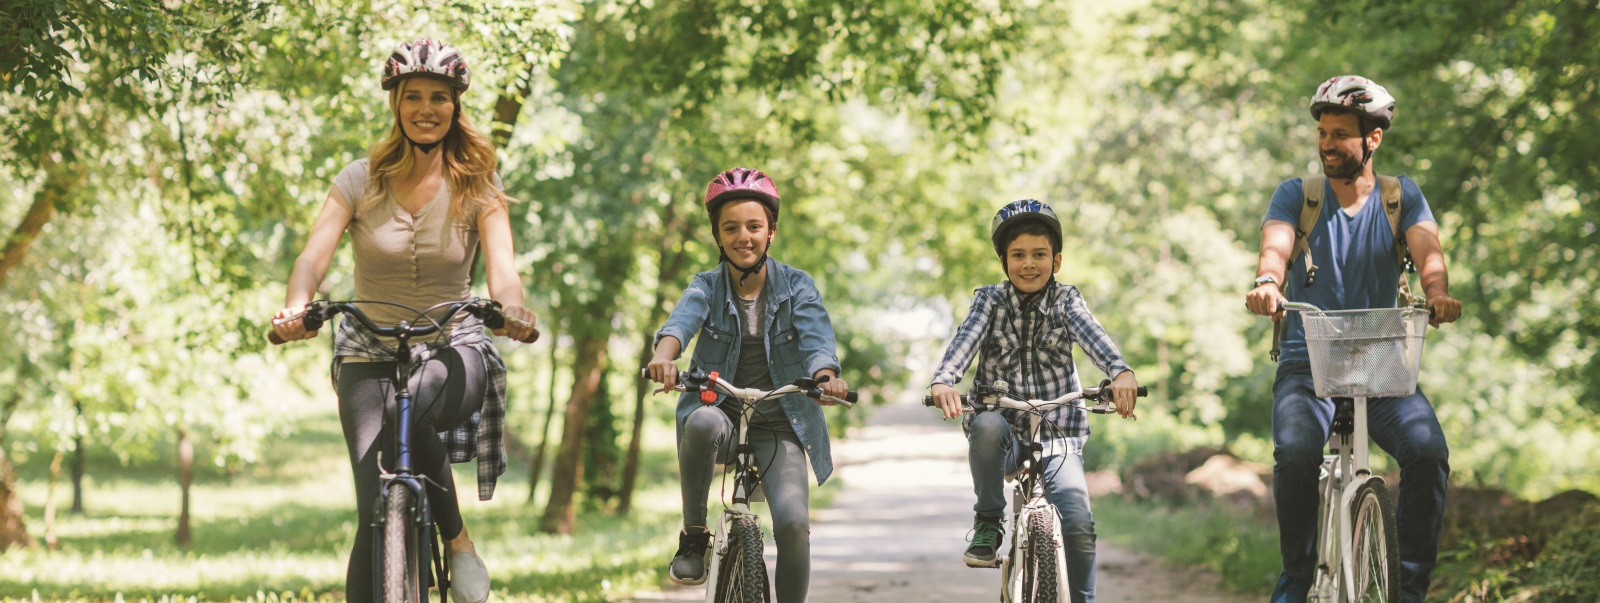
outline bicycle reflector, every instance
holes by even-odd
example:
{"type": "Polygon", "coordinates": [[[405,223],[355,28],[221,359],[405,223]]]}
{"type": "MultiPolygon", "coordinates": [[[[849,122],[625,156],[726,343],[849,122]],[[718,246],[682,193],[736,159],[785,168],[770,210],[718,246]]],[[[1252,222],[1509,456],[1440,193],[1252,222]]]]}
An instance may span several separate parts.
{"type": "MultiPolygon", "coordinates": [[[[708,405],[713,404],[716,400],[717,394],[712,390],[708,388],[702,390],[700,393],[700,399],[702,403],[708,405]]],[[[712,370],[706,383],[715,383],[719,377],[719,372],[712,370]]]]}

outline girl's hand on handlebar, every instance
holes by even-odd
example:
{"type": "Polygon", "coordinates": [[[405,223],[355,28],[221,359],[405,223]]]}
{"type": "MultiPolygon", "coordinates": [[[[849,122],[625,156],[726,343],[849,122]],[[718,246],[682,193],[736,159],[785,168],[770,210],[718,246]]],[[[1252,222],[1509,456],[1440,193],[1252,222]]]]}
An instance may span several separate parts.
{"type": "Polygon", "coordinates": [[[1125,419],[1132,418],[1137,402],[1138,385],[1132,370],[1125,370],[1117,375],[1109,386],[1118,415],[1125,419]]]}
{"type": "MultiPolygon", "coordinates": [[[[826,376],[828,380],[820,382],[818,385],[825,395],[840,399],[844,399],[848,396],[849,388],[846,381],[834,374],[829,370],[821,370],[813,377],[819,381],[826,376]]],[[[838,403],[824,400],[818,400],[818,404],[830,406],[839,404],[838,403]]]]}
{"type": "Polygon", "coordinates": [[[502,328],[492,330],[493,335],[506,336],[514,340],[528,342],[536,332],[536,316],[531,310],[519,305],[505,305],[501,307],[501,311],[505,318],[505,322],[502,328]]]}
{"type": "Polygon", "coordinates": [[[671,391],[678,385],[678,367],[672,358],[663,358],[658,356],[651,359],[646,368],[650,380],[662,385],[664,390],[671,391]]]}
{"type": "Polygon", "coordinates": [[[307,331],[302,320],[307,307],[303,305],[297,307],[287,307],[280,310],[275,314],[272,320],[272,330],[283,342],[302,340],[317,337],[318,331],[307,331]]]}
{"type": "Polygon", "coordinates": [[[960,395],[956,389],[948,385],[940,383],[933,385],[930,392],[936,405],[942,412],[945,419],[954,419],[961,416],[962,410],[960,395]]]}

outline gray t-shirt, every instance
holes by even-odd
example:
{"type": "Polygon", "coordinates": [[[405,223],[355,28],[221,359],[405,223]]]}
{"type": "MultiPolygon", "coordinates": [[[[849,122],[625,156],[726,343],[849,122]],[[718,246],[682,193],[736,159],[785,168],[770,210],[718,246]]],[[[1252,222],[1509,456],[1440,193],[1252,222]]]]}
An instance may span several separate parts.
{"type": "MultiPolygon", "coordinates": [[[[767,360],[765,326],[761,319],[768,300],[767,288],[763,287],[755,300],[749,300],[734,295],[740,311],[739,315],[742,333],[739,357],[734,382],[735,387],[769,390],[774,388],[767,360]]],[[[751,423],[752,427],[770,430],[793,431],[778,397],[758,402],[751,423]]]]}
{"type": "MultiPolygon", "coordinates": [[[[403,209],[390,194],[366,204],[369,161],[361,158],[345,167],[334,180],[338,200],[354,215],[347,229],[351,238],[354,262],[355,299],[391,302],[422,310],[436,303],[465,299],[470,295],[471,271],[478,243],[478,220],[481,210],[477,204],[468,204],[466,215],[459,219],[452,215],[448,182],[414,214],[403,209]]],[[[361,310],[379,325],[416,320],[416,314],[398,307],[379,304],[364,304],[361,310]]],[[[450,327],[457,325],[467,315],[458,313],[450,327]]]]}

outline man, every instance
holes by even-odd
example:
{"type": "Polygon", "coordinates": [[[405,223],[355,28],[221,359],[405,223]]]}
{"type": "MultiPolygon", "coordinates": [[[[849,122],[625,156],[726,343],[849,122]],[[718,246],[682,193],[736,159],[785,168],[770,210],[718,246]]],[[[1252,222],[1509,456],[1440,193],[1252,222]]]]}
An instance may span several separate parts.
{"type": "MultiPolygon", "coordinates": [[[[1396,247],[1410,250],[1435,327],[1458,319],[1461,303],[1449,296],[1447,272],[1435,221],[1416,182],[1402,176],[1388,184],[1399,191],[1398,234],[1385,210],[1380,183],[1370,164],[1392,122],[1396,100],[1381,86],[1360,76],[1339,76],[1321,84],[1309,108],[1318,125],[1318,147],[1326,178],[1313,178],[1312,198],[1335,199],[1338,203],[1318,203],[1315,223],[1305,232],[1306,254],[1293,258],[1301,212],[1308,196],[1299,177],[1278,186],[1264,221],[1257,276],[1246,300],[1250,312],[1284,322],[1281,357],[1273,391],[1274,486],[1283,568],[1271,602],[1303,602],[1311,585],[1315,561],[1319,469],[1334,410],[1333,399],[1315,397],[1303,326],[1297,314],[1284,315],[1280,305],[1286,300],[1311,303],[1328,311],[1394,307],[1403,270],[1396,247]]],[[[1422,603],[1437,555],[1449,472],[1447,444],[1430,402],[1419,389],[1409,396],[1370,399],[1368,426],[1371,439],[1399,462],[1401,469],[1398,510],[1402,602],[1422,603]]]]}

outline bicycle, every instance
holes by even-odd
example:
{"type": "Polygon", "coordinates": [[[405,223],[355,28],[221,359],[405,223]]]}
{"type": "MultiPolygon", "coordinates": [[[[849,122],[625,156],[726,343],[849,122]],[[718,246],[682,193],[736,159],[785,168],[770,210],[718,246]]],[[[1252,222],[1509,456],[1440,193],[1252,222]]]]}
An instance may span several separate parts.
{"type": "MultiPolygon", "coordinates": [[[[963,413],[978,413],[1005,408],[1022,411],[1029,417],[1026,432],[1031,435],[1025,446],[1029,456],[1018,471],[1005,479],[1014,482],[1012,505],[1013,515],[1013,534],[1009,554],[996,556],[993,567],[1001,570],[1001,602],[1006,603],[1068,603],[1070,599],[1065,578],[1065,551],[1056,511],[1044,496],[1042,462],[1044,447],[1040,439],[1046,413],[1063,406],[1073,407],[1099,414],[1116,413],[1107,380],[1097,387],[1069,393],[1052,400],[1019,400],[1008,396],[1009,386],[998,380],[991,386],[977,385],[972,393],[962,396],[963,413]],[[1095,400],[1097,404],[1089,406],[1080,401],[1095,400]]],[[[923,397],[924,406],[936,407],[932,395],[923,397]]],[[[1137,397],[1148,396],[1148,387],[1137,388],[1137,397]]]]}
{"type": "MultiPolygon", "coordinates": [[[[708,566],[706,603],[768,603],[772,597],[767,578],[763,553],[764,539],[759,524],[759,517],[750,510],[749,503],[762,500],[751,495],[761,480],[754,451],[748,440],[749,424],[758,402],[794,393],[851,407],[859,399],[856,391],[849,391],[844,400],[823,394],[818,380],[803,378],[770,391],[750,388],[738,388],[720,377],[719,372],[693,368],[688,372],[678,374],[679,382],[674,389],[681,392],[699,392],[701,402],[710,405],[716,403],[718,392],[741,405],[736,452],[736,464],[728,468],[735,475],[731,504],[726,503],[711,543],[712,557],[708,566]]],[[[648,378],[648,368],[641,369],[641,378],[648,378]]]]}
{"type": "Polygon", "coordinates": [[[1382,477],[1373,474],[1368,464],[1367,397],[1408,396],[1416,391],[1423,339],[1431,312],[1418,306],[1361,310],[1325,311],[1312,304],[1285,301],[1281,308],[1301,312],[1316,395],[1334,399],[1336,410],[1331,426],[1329,448],[1320,470],[1316,574],[1307,600],[1346,603],[1399,601],[1400,569],[1396,508],[1382,477]]]}
{"type": "MultiPolygon", "coordinates": [[[[421,311],[391,302],[352,301],[342,302],[312,301],[302,314],[285,320],[299,319],[309,332],[318,329],[337,313],[351,316],[374,335],[396,338],[394,359],[396,367],[394,406],[385,409],[382,431],[388,435],[387,449],[396,451],[393,471],[383,468],[383,451],[379,450],[380,494],[372,520],[375,534],[374,549],[376,590],[389,602],[420,603],[427,598],[422,578],[421,543],[426,539],[431,545],[434,570],[441,603],[447,603],[451,576],[448,556],[440,555],[441,545],[424,489],[425,476],[414,474],[411,465],[411,425],[413,402],[409,388],[411,353],[410,338],[437,334],[459,311],[480,318],[491,329],[503,328],[507,318],[494,300],[472,299],[440,303],[421,311]],[[386,304],[417,312],[418,324],[403,321],[391,326],[377,325],[356,306],[363,303],[386,304]],[[429,314],[442,308],[443,316],[436,320],[429,314]]],[[[268,332],[268,340],[275,346],[286,342],[274,332],[268,332]]],[[[524,343],[532,343],[540,336],[536,328],[524,343]]]]}

